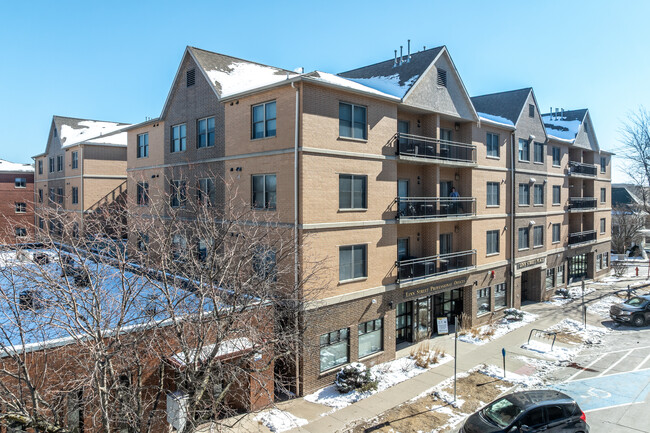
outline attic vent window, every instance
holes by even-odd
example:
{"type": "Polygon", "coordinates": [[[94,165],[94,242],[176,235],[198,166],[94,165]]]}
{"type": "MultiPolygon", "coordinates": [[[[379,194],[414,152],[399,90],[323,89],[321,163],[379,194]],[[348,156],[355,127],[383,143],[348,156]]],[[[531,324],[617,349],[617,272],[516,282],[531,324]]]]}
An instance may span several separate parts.
{"type": "Polygon", "coordinates": [[[441,69],[437,69],[437,84],[438,86],[447,87],[447,74],[446,70],[441,69]]]}
{"type": "Polygon", "coordinates": [[[189,87],[195,84],[195,69],[191,69],[186,72],[186,79],[187,87],[189,87]]]}
{"type": "Polygon", "coordinates": [[[57,135],[57,128],[55,127],[53,131],[53,135],[56,139],[57,135]]]}
{"type": "Polygon", "coordinates": [[[529,117],[533,118],[534,116],[535,111],[534,104],[529,104],[529,117]]]}

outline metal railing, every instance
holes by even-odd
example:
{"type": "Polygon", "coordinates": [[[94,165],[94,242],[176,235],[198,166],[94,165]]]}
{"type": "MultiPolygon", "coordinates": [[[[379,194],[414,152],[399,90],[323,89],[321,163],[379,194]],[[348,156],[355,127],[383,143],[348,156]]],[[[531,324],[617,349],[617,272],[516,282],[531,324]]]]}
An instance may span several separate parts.
{"type": "Polygon", "coordinates": [[[586,231],[575,233],[569,234],[569,245],[579,244],[596,240],[596,233],[595,229],[590,231],[586,231]]]}
{"type": "Polygon", "coordinates": [[[398,282],[402,283],[408,281],[426,278],[434,276],[447,274],[476,267],[476,250],[469,250],[460,252],[431,256],[423,258],[414,258],[396,261],[396,266],[398,270],[398,282]]]}
{"type": "Polygon", "coordinates": [[[451,162],[476,163],[476,146],[469,144],[456,142],[433,138],[402,133],[397,133],[395,139],[398,155],[408,156],[429,159],[436,159],[451,162]]]}
{"type": "Polygon", "coordinates": [[[597,166],[593,164],[589,164],[573,161],[569,161],[569,174],[577,174],[591,176],[597,176],[597,166]]]}
{"type": "Polygon", "coordinates": [[[569,209],[580,209],[597,208],[597,202],[596,198],[590,197],[569,197],[569,209]]]}
{"type": "Polygon", "coordinates": [[[426,198],[416,197],[396,197],[397,209],[397,219],[404,220],[455,217],[472,216],[476,215],[476,199],[472,197],[466,197],[448,198],[430,197],[426,198]]]}

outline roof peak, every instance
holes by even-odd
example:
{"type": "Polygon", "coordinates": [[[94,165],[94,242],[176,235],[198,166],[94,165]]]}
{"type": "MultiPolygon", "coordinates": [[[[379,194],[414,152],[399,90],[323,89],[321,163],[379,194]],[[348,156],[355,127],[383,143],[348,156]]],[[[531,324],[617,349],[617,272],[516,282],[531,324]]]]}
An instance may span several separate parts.
{"type": "MultiPolygon", "coordinates": [[[[360,67],[345,71],[340,72],[335,75],[340,75],[353,72],[359,70],[375,66],[387,62],[394,62],[394,59],[389,59],[381,61],[372,64],[366,65],[360,67]]],[[[440,51],[443,49],[446,49],[446,45],[439,46],[424,50],[411,53],[411,57],[422,54],[437,50],[440,51]]],[[[408,58],[408,53],[407,56],[408,58]]]]}
{"type": "Polygon", "coordinates": [[[472,96],[471,98],[477,98],[490,96],[501,95],[505,94],[510,93],[525,91],[531,91],[534,89],[531,87],[526,87],[524,88],[516,89],[512,90],[497,92],[490,93],[481,95],[472,96]]]}
{"type": "Polygon", "coordinates": [[[266,64],[237,57],[200,48],[188,45],[186,49],[201,51],[208,54],[212,55],[216,55],[228,58],[233,60],[238,61],[255,64],[261,66],[278,69],[286,72],[293,73],[297,72],[283,68],[266,64]]]}

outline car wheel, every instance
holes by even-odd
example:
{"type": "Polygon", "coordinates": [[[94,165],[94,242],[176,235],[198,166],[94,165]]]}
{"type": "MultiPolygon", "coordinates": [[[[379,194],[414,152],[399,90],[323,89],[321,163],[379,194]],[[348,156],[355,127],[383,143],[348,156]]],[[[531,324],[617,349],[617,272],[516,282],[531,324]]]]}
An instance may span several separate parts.
{"type": "Polygon", "coordinates": [[[645,318],[641,315],[636,315],[634,316],[633,317],[632,322],[634,326],[639,327],[643,326],[645,323],[645,318]]]}

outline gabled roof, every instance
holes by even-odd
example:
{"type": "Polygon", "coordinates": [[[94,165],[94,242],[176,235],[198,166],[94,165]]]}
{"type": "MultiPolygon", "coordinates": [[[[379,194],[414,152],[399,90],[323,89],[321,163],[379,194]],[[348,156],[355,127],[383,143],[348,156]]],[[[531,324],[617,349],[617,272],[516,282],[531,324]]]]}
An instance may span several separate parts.
{"type": "Polygon", "coordinates": [[[95,144],[103,144],[126,145],[126,135],[120,135],[120,130],[131,125],[124,123],[75,118],[54,115],[53,120],[62,148],[82,143],[95,144]]]}
{"type": "Polygon", "coordinates": [[[0,159],[0,172],[10,173],[14,173],[18,172],[23,173],[34,173],[34,165],[30,164],[15,163],[0,159]]]}
{"type": "Polygon", "coordinates": [[[424,73],[438,56],[444,48],[444,46],[434,48],[414,53],[401,62],[395,63],[395,58],[337,74],[342,77],[350,79],[358,83],[399,98],[403,98],[415,83],[424,73]]]}
{"type": "Polygon", "coordinates": [[[471,100],[479,116],[493,121],[513,126],[516,124],[525,105],[529,95],[532,91],[532,87],[521,89],[471,97],[471,100]]]}
{"type": "Polygon", "coordinates": [[[585,121],[588,111],[587,109],[579,109],[577,110],[564,111],[563,114],[555,113],[550,113],[542,114],[544,125],[548,135],[559,140],[571,142],[575,141],[581,125],[585,121]]]}

